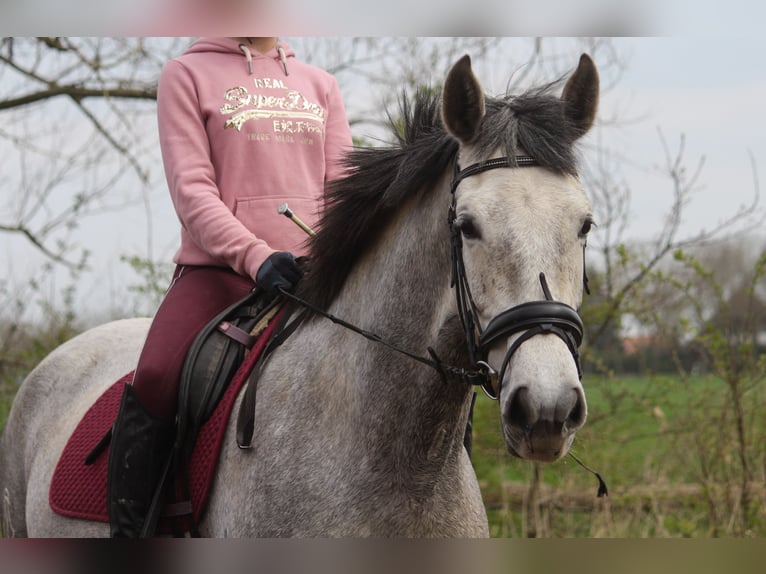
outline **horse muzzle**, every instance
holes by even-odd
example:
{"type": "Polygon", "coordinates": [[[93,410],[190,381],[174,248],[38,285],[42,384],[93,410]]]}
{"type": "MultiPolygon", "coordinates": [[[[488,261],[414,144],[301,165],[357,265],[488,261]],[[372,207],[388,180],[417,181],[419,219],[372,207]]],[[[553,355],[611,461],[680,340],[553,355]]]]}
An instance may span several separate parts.
{"type": "Polygon", "coordinates": [[[501,420],[504,437],[508,451],[519,458],[544,462],[551,462],[559,459],[566,455],[574,439],[576,431],[583,426],[587,415],[587,409],[584,394],[581,387],[566,387],[559,392],[553,405],[545,405],[539,402],[530,391],[528,387],[523,386],[512,391],[510,396],[503,404],[501,420]]]}
{"type": "Polygon", "coordinates": [[[483,388],[489,396],[500,400],[502,425],[505,441],[509,452],[521,458],[549,462],[559,459],[567,453],[577,430],[584,424],[587,411],[584,393],[580,381],[582,375],[578,351],[583,335],[583,323],[575,309],[550,297],[544,275],[539,274],[547,300],[523,303],[507,310],[492,319],[480,336],[479,349],[485,357],[503,341],[509,341],[499,373],[493,373],[483,388]],[[522,346],[528,350],[530,346],[543,345],[535,355],[546,358],[542,367],[530,359],[525,368],[520,368],[517,376],[512,376],[511,361],[523,355],[522,346]],[[554,352],[553,342],[564,343],[568,352],[554,352]],[[565,375],[573,363],[576,370],[577,378],[565,375]]]}

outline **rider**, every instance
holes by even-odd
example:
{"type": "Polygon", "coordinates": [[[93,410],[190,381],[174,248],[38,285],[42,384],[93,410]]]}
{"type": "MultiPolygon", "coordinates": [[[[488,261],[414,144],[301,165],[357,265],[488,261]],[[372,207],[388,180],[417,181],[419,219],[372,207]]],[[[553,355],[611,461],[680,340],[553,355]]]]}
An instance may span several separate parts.
{"type": "Polygon", "coordinates": [[[306,234],[276,211],[285,200],[311,226],[322,204],[325,182],[341,176],[343,154],[351,149],[351,136],[338,84],[329,73],[298,61],[289,45],[270,37],[199,39],[181,56],[165,64],[159,81],[157,107],[161,151],[170,194],[181,225],[181,245],[173,260],[177,265],[169,287],[151,325],[131,386],[126,385],[114,426],[108,468],[108,505],[112,536],[139,537],[173,439],[177,391],[185,356],[196,335],[211,319],[257,286],[268,291],[293,288],[302,275],[294,256],[302,253],[306,234]]]}

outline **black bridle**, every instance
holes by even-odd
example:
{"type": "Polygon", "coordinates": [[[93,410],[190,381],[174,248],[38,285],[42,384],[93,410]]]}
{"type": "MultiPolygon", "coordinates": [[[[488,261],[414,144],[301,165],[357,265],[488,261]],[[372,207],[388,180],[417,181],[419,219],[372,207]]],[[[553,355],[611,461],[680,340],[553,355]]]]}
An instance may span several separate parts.
{"type": "Polygon", "coordinates": [[[450,229],[452,258],[452,285],[455,289],[458,312],[463,328],[471,364],[486,374],[480,385],[488,396],[493,399],[499,398],[503,377],[512,357],[524,342],[537,335],[544,334],[554,334],[564,341],[573,356],[580,380],[582,376],[578,349],[583,339],[583,323],[577,311],[564,303],[552,299],[544,273],[538,274],[546,300],[526,302],[506,310],[492,318],[484,330],[481,325],[465,271],[462,249],[463,244],[461,230],[457,223],[456,202],[456,190],[461,181],[471,176],[493,169],[539,165],[534,158],[524,155],[517,155],[512,160],[508,157],[493,159],[473,164],[463,169],[459,168],[457,156],[454,163],[454,171],[451,183],[451,202],[448,215],[450,229]],[[500,340],[520,332],[522,333],[507,350],[500,370],[497,374],[487,363],[487,355],[492,346],[500,340]]]}
{"type": "MultiPolygon", "coordinates": [[[[428,346],[429,357],[421,356],[403,349],[372,332],[363,329],[329,313],[290,292],[280,289],[285,298],[312,312],[410,358],[435,369],[445,383],[451,380],[458,380],[464,383],[481,387],[489,397],[495,400],[499,398],[501,381],[513,355],[524,342],[534,336],[542,334],[554,334],[563,340],[571,352],[577,366],[578,376],[582,377],[578,349],[583,337],[583,323],[576,310],[566,304],[553,300],[543,273],[539,275],[541,284],[546,300],[527,302],[504,311],[491,319],[486,329],[482,329],[466,275],[462,252],[462,234],[456,222],[456,189],[463,179],[491,169],[539,165],[529,156],[518,155],[511,159],[507,157],[480,162],[461,170],[455,157],[455,167],[451,185],[451,202],[448,213],[451,241],[452,273],[452,285],[455,289],[458,312],[467,343],[471,368],[467,369],[455,367],[442,362],[432,348],[428,346]],[[489,350],[497,341],[523,331],[507,351],[499,373],[493,370],[486,361],[489,350]]],[[[306,317],[305,312],[286,327],[284,333],[277,337],[280,342],[288,337],[306,317]]]]}
{"type": "MultiPolygon", "coordinates": [[[[448,214],[451,242],[452,272],[452,285],[455,289],[458,312],[465,335],[471,366],[470,370],[443,364],[432,348],[428,347],[429,358],[409,352],[383,339],[378,335],[349,323],[284,290],[279,289],[287,299],[371,340],[435,369],[445,383],[452,379],[468,384],[480,386],[491,399],[499,399],[502,381],[511,359],[523,343],[536,335],[553,334],[563,340],[573,357],[581,380],[582,374],[578,349],[583,339],[583,323],[577,311],[564,303],[553,300],[543,272],[539,277],[545,300],[525,302],[501,312],[490,320],[486,329],[482,329],[465,271],[462,249],[462,234],[456,222],[456,190],[461,181],[469,177],[492,169],[531,166],[539,165],[533,157],[518,155],[512,159],[508,157],[479,162],[461,170],[456,155],[451,186],[451,202],[448,214]],[[499,341],[518,333],[522,333],[507,350],[499,373],[494,371],[486,361],[490,348],[499,341]]],[[[590,468],[571,452],[570,456],[582,467],[596,476],[599,482],[598,497],[607,495],[607,487],[600,474],[590,468]]],[[[589,292],[587,275],[585,271],[583,247],[583,280],[585,292],[589,292]]],[[[305,316],[304,312],[286,331],[293,332],[305,316]]],[[[248,445],[252,434],[251,428],[248,437],[248,445]]]]}

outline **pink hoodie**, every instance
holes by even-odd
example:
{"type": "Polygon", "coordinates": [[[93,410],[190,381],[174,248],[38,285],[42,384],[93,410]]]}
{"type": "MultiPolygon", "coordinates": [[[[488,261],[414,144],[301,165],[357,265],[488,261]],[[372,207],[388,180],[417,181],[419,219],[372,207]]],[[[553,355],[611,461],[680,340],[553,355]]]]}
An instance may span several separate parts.
{"type": "Polygon", "coordinates": [[[240,274],[254,278],[262,262],[276,250],[303,254],[306,234],[287,218],[277,213],[278,205],[287,201],[292,211],[312,227],[321,208],[325,182],[342,175],[341,154],[351,149],[351,137],[339,88],[333,75],[294,59],[294,53],[284,42],[265,56],[228,38],[198,40],[180,57],[168,62],[163,69],[158,86],[158,116],[161,151],[171,197],[182,226],[180,248],[173,259],[177,264],[229,266],[240,274]]]}

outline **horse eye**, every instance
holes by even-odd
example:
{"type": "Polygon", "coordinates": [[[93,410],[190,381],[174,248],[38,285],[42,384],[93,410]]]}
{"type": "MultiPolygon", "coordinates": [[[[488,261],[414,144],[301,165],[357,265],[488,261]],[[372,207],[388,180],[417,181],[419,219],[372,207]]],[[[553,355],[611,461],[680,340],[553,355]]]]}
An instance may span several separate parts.
{"type": "Polygon", "coordinates": [[[590,231],[594,223],[591,219],[586,219],[583,224],[579,234],[581,238],[582,237],[585,237],[590,231]]]}
{"type": "Polygon", "coordinates": [[[463,216],[458,219],[457,224],[460,231],[464,238],[469,239],[480,239],[481,235],[480,231],[473,218],[469,216],[463,216]]]}

